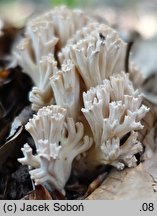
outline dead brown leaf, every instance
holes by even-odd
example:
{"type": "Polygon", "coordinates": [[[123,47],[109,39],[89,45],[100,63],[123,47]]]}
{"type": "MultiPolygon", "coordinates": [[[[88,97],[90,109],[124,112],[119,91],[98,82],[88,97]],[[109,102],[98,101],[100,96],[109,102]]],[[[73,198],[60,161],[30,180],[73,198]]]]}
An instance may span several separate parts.
{"type": "MultiPolygon", "coordinates": [[[[10,139],[1,147],[0,148],[0,159],[1,157],[0,164],[0,173],[4,173],[4,172],[6,173],[10,171],[7,168],[7,162],[8,164],[10,160],[14,158],[15,160],[19,154],[20,149],[23,144],[22,140],[24,140],[25,134],[24,136],[25,132],[23,130],[23,126],[21,126],[16,132],[16,134],[10,139]]],[[[15,169],[14,163],[12,166],[14,166],[15,169]]],[[[9,168],[10,170],[10,167],[9,168]]]]}
{"type": "Polygon", "coordinates": [[[90,200],[130,200],[149,199],[153,199],[153,200],[157,199],[157,193],[155,193],[154,189],[153,189],[156,185],[149,173],[145,171],[145,170],[142,164],[140,164],[140,165],[134,168],[128,168],[122,171],[121,172],[114,169],[111,172],[101,186],[92,193],[87,199],[90,200]]]}
{"type": "Polygon", "coordinates": [[[146,115],[142,120],[142,124],[144,127],[143,129],[139,131],[138,140],[144,145],[145,149],[144,154],[142,156],[142,160],[146,160],[150,158],[151,158],[157,147],[156,144],[156,136],[157,126],[156,122],[157,118],[157,108],[150,102],[146,99],[143,99],[143,104],[150,108],[149,112],[146,115]]]}
{"type": "Polygon", "coordinates": [[[36,186],[34,191],[27,195],[23,198],[21,199],[24,200],[52,200],[52,198],[50,194],[44,186],[40,185],[36,186]]]}
{"type": "Polygon", "coordinates": [[[3,79],[8,77],[10,73],[10,71],[6,69],[1,71],[0,72],[0,78],[3,79]]]}
{"type": "Polygon", "coordinates": [[[156,183],[157,181],[157,152],[155,152],[153,156],[152,155],[151,159],[146,160],[143,164],[144,168],[153,178],[156,183]]]}
{"type": "MultiPolygon", "coordinates": [[[[19,155],[21,150],[22,145],[27,142],[27,134],[25,130],[24,131],[24,126],[32,114],[32,111],[29,105],[22,110],[22,111],[14,120],[11,125],[11,127],[9,135],[6,139],[6,141],[0,148],[0,159],[1,157],[0,164],[0,172],[4,172],[3,170],[7,171],[6,170],[7,164],[10,158],[15,159],[20,156],[19,155]],[[5,166],[5,170],[4,168],[5,166]]],[[[0,133],[1,136],[4,135],[0,133]]]]}
{"type": "Polygon", "coordinates": [[[84,196],[83,197],[84,199],[90,195],[94,190],[100,186],[106,177],[108,173],[109,172],[105,172],[105,173],[99,175],[89,186],[84,196]]]}

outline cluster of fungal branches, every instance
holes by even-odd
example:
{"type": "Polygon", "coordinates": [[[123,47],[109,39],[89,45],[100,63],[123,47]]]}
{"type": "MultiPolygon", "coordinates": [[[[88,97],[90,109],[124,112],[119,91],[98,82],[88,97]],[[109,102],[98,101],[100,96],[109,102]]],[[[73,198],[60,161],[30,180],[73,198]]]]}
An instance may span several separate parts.
{"type": "Polygon", "coordinates": [[[35,184],[47,184],[52,190],[56,189],[65,195],[65,186],[70,176],[73,165],[79,156],[82,163],[88,164],[86,168],[93,169],[98,165],[104,164],[113,166],[120,170],[124,169],[125,166],[130,167],[136,166],[137,159],[135,155],[143,150],[142,144],[138,140],[138,131],[144,128],[141,121],[149,110],[145,105],[142,105],[142,95],[138,89],[134,89],[133,84],[129,79],[129,75],[125,73],[124,67],[127,45],[119,36],[115,30],[105,24],[100,24],[93,19],[87,16],[81,10],[71,10],[65,7],[60,7],[43,14],[29,21],[26,26],[25,35],[20,42],[14,52],[19,65],[23,68],[23,72],[30,76],[34,84],[32,89],[29,94],[29,99],[35,113],[32,119],[26,124],[25,128],[31,135],[34,141],[36,149],[36,154],[32,154],[32,149],[29,144],[25,144],[22,149],[24,157],[17,160],[23,164],[29,166],[31,178],[35,181],[35,184]]]}

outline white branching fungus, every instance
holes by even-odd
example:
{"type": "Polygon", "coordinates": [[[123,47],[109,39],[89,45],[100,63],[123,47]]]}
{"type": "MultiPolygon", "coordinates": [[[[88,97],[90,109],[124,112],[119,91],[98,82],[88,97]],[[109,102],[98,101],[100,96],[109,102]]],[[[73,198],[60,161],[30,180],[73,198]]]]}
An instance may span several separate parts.
{"type": "Polygon", "coordinates": [[[59,43],[58,44],[59,48],[61,48],[66,45],[67,40],[73,36],[77,29],[79,29],[86,25],[89,21],[89,18],[85,15],[83,11],[79,10],[69,10],[68,8],[64,7],[59,7],[61,8],[57,8],[52,11],[50,16],[54,23],[54,27],[55,29],[56,35],[59,39],[59,43]],[[79,19],[79,23],[78,21],[79,19]]]}
{"type": "Polygon", "coordinates": [[[76,30],[84,26],[89,22],[89,18],[80,10],[70,10],[65,7],[57,7],[52,10],[34,18],[30,20],[27,24],[25,33],[26,37],[22,40],[17,49],[16,55],[19,62],[21,66],[25,69],[24,72],[29,73],[27,64],[33,67],[32,63],[37,63],[40,61],[41,57],[46,55],[49,53],[54,53],[56,44],[61,47],[65,45],[68,39],[72,37],[76,30]],[[78,21],[79,18],[79,23],[78,21]]]}
{"type": "Polygon", "coordinates": [[[119,37],[117,32],[110,28],[105,25],[100,25],[95,23],[95,24],[87,26],[87,27],[81,30],[76,34],[76,38],[69,42],[69,43],[62,51],[59,55],[60,61],[61,63],[65,59],[70,57],[76,66],[86,85],[87,89],[93,87],[102,83],[105,78],[109,78],[112,74],[117,73],[124,69],[125,56],[126,50],[126,45],[119,37]],[[77,41],[77,39],[82,37],[83,38],[77,41]],[[87,33],[90,32],[90,34],[87,33]]]}
{"type": "Polygon", "coordinates": [[[44,23],[48,23],[52,24],[52,25],[48,31],[47,29],[47,35],[48,33],[51,37],[51,38],[55,37],[58,39],[58,43],[57,46],[59,49],[63,47],[66,43],[69,38],[71,38],[76,31],[84,26],[86,26],[90,19],[88,16],[86,16],[82,10],[71,10],[64,6],[60,6],[62,7],[56,7],[52,10],[45,13],[29,21],[28,26],[37,25],[44,23]],[[79,19],[79,23],[78,21],[79,19]]]}
{"type": "Polygon", "coordinates": [[[57,39],[52,36],[53,34],[51,27],[47,22],[47,26],[44,22],[34,26],[36,25],[30,26],[28,25],[27,31],[28,37],[22,40],[18,47],[18,52],[15,53],[18,61],[19,63],[22,67],[24,72],[30,76],[35,86],[30,93],[30,94],[29,98],[32,103],[32,109],[36,111],[40,108],[44,106],[52,104],[53,99],[53,95],[52,90],[50,86],[49,79],[53,74],[54,72],[54,68],[56,67],[57,63],[54,58],[53,51],[52,51],[54,46],[57,42],[57,39]],[[50,28],[50,31],[47,30],[50,28]]]}
{"type": "Polygon", "coordinates": [[[78,114],[81,108],[80,107],[80,82],[79,77],[75,68],[74,63],[73,65],[70,59],[63,63],[60,71],[53,76],[51,77],[50,82],[51,85],[54,93],[54,97],[57,105],[59,105],[67,109],[67,115],[68,117],[72,117],[76,120],[78,116],[78,114]]]}
{"type": "Polygon", "coordinates": [[[137,140],[137,133],[135,132],[143,128],[143,127],[140,121],[145,115],[149,109],[145,106],[141,104],[142,96],[138,91],[134,91],[132,84],[125,73],[120,73],[117,75],[111,76],[109,80],[104,80],[103,84],[90,89],[90,90],[83,94],[84,104],[85,108],[82,109],[82,113],[83,112],[92,130],[95,143],[95,155],[99,161],[99,163],[109,164],[114,166],[119,169],[123,169],[125,165],[129,167],[133,167],[136,163],[136,159],[134,155],[142,150],[142,146],[137,140]]]}
{"type": "Polygon", "coordinates": [[[32,109],[36,111],[37,111],[44,106],[46,106],[50,105],[54,103],[53,92],[50,83],[49,78],[57,72],[57,63],[54,59],[54,58],[53,54],[49,54],[48,56],[43,56],[40,61],[39,64],[38,76],[36,76],[36,86],[33,87],[32,90],[29,95],[29,99],[32,104],[32,109]]]}
{"type": "Polygon", "coordinates": [[[17,160],[25,165],[29,165],[32,169],[30,172],[31,177],[35,182],[35,184],[42,184],[46,183],[53,189],[57,189],[64,194],[64,187],[71,173],[72,163],[76,156],[86,151],[91,147],[92,143],[92,139],[87,136],[84,136],[84,128],[82,123],[78,122],[76,124],[72,118],[66,118],[66,110],[58,106],[51,105],[51,106],[44,107],[38,111],[37,115],[34,115],[25,126],[26,130],[30,133],[34,140],[36,148],[37,154],[32,156],[32,151],[31,147],[26,143],[22,149],[24,157],[17,160]]]}
{"type": "Polygon", "coordinates": [[[24,158],[19,158],[18,161],[24,165],[29,165],[30,169],[32,167],[35,167],[36,168],[40,166],[40,159],[38,155],[34,156],[32,152],[32,149],[28,144],[27,142],[22,149],[21,147],[21,149],[24,155],[24,158]]]}
{"type": "Polygon", "coordinates": [[[42,56],[48,55],[50,53],[54,53],[54,47],[56,44],[58,40],[54,35],[54,32],[52,27],[52,23],[42,21],[44,22],[30,25],[27,26],[26,34],[26,37],[21,41],[17,47],[15,54],[16,57],[18,62],[22,67],[24,72],[29,75],[32,79],[35,85],[37,85],[38,79],[37,77],[38,75],[39,66],[42,56]]]}
{"type": "Polygon", "coordinates": [[[100,32],[102,33],[103,31],[103,35],[107,35],[108,32],[112,30],[111,29],[109,26],[102,24],[100,24],[96,22],[88,22],[90,23],[86,26],[76,31],[76,32],[73,37],[68,40],[66,46],[62,48],[60,52],[59,51],[58,56],[60,63],[64,63],[62,62],[66,59],[72,58],[70,56],[70,52],[71,46],[76,44],[80,41],[92,35],[94,36],[94,37],[98,35],[97,33],[100,32]]]}
{"type": "Polygon", "coordinates": [[[49,53],[54,53],[55,46],[57,43],[59,38],[55,37],[55,32],[52,21],[44,21],[44,20],[38,23],[33,23],[33,21],[30,23],[28,23],[25,35],[31,39],[32,49],[34,56],[36,64],[37,63],[40,61],[41,57],[46,55],[49,53]]]}
{"type": "MultiPolygon", "coordinates": [[[[89,170],[93,170],[93,165],[108,164],[113,166],[120,170],[126,166],[133,167],[137,164],[135,155],[143,150],[142,145],[137,138],[139,135],[138,131],[143,128],[141,121],[149,109],[144,105],[142,105],[142,96],[138,90],[135,91],[132,84],[127,75],[123,72],[125,63],[126,51],[126,43],[122,41],[116,31],[104,24],[100,24],[95,22],[89,18],[80,10],[71,10],[65,7],[54,8],[54,9],[28,21],[25,33],[25,37],[19,45],[15,54],[19,64],[23,69],[32,79],[34,86],[29,95],[29,99],[32,104],[32,109],[38,113],[25,125],[26,130],[30,133],[35,143],[36,151],[34,155],[31,147],[26,143],[22,149],[24,157],[17,160],[23,164],[29,166],[31,178],[34,180],[35,184],[47,184],[52,190],[56,189],[65,194],[65,186],[70,176],[74,159],[80,158],[81,171],[91,165],[89,170]],[[88,90],[84,94],[82,99],[82,92],[88,90]],[[76,122],[79,118],[82,122],[76,122]],[[84,101],[84,108],[81,108],[84,101]],[[82,109],[83,114],[79,115],[82,109]],[[91,145],[94,139],[94,146],[91,145]],[[89,137],[93,135],[93,139],[89,137]]],[[[133,86],[138,88],[138,83],[133,86]]]]}
{"type": "Polygon", "coordinates": [[[25,38],[21,40],[15,52],[16,58],[20,66],[22,66],[24,72],[29,75],[32,79],[35,86],[30,94],[30,102],[32,102],[32,109],[36,111],[40,108],[44,106],[51,105],[53,100],[52,93],[52,89],[50,94],[50,89],[49,79],[53,74],[52,66],[50,69],[50,55],[51,57],[51,64],[57,64],[54,60],[54,56],[59,48],[65,45],[68,39],[72,37],[76,30],[84,26],[89,22],[89,18],[80,10],[70,10],[65,7],[58,7],[42,15],[32,19],[27,23],[25,34],[25,38]]]}

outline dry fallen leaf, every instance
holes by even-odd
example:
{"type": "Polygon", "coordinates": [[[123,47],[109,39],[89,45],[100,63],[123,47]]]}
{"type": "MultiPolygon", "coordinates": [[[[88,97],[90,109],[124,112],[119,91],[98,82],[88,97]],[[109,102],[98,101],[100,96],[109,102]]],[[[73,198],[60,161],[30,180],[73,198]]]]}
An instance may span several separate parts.
{"type": "Polygon", "coordinates": [[[9,136],[8,136],[6,141],[7,141],[13,137],[18,129],[23,126],[28,122],[29,118],[31,118],[33,113],[32,114],[32,110],[30,106],[26,106],[19,114],[19,115],[15,117],[11,125],[9,136]]]}
{"type": "Polygon", "coordinates": [[[128,168],[122,171],[121,172],[114,169],[111,172],[101,186],[92,193],[87,199],[90,200],[131,200],[146,199],[150,199],[154,200],[157,199],[157,194],[154,190],[154,189],[157,185],[153,180],[149,173],[145,171],[145,170],[142,164],[141,164],[134,168],[128,168]]]}
{"type": "Polygon", "coordinates": [[[83,195],[83,199],[90,195],[95,189],[99,187],[106,177],[108,173],[106,172],[104,173],[99,175],[89,186],[84,196],[83,195]]]}
{"type": "Polygon", "coordinates": [[[39,186],[36,186],[34,191],[27,195],[23,198],[21,199],[24,200],[52,200],[51,196],[45,187],[41,185],[37,185],[39,186]]]}
{"type": "MultiPolygon", "coordinates": [[[[23,127],[22,125],[16,132],[14,136],[10,139],[1,147],[0,148],[0,159],[1,157],[0,163],[0,167],[1,173],[5,173],[10,172],[7,168],[7,163],[9,163],[9,160],[14,158],[15,160],[19,154],[21,146],[23,145],[23,140],[25,141],[23,137],[25,137],[26,132],[24,132],[23,127]]],[[[15,164],[12,164],[12,168],[14,169],[15,168],[15,164]]],[[[9,168],[10,170],[10,167],[9,168]]]]}
{"type": "MultiPolygon", "coordinates": [[[[24,131],[24,126],[32,114],[32,112],[30,106],[26,106],[21,112],[14,120],[9,128],[10,128],[10,132],[5,142],[0,148],[0,159],[1,157],[0,164],[0,169],[4,170],[3,169],[3,167],[5,167],[5,171],[7,170],[6,167],[7,161],[8,163],[9,158],[13,158],[16,160],[19,155],[21,151],[21,146],[27,141],[26,139],[27,135],[25,129],[24,131]]],[[[4,135],[0,133],[0,137],[2,137],[4,135]]]]}
{"type": "Polygon", "coordinates": [[[29,192],[33,190],[33,187],[32,182],[29,176],[28,169],[26,166],[19,166],[12,160],[8,166],[14,166],[15,171],[11,173],[3,174],[0,175],[0,189],[1,195],[0,193],[0,198],[4,200],[15,200],[20,199],[29,193],[29,192]]]}
{"type": "Polygon", "coordinates": [[[6,69],[7,70],[4,70],[0,71],[0,79],[3,79],[8,77],[10,73],[10,71],[6,69]]]}
{"type": "Polygon", "coordinates": [[[143,164],[144,168],[153,178],[156,183],[157,181],[157,152],[155,152],[153,156],[152,155],[151,159],[146,160],[143,164]]]}

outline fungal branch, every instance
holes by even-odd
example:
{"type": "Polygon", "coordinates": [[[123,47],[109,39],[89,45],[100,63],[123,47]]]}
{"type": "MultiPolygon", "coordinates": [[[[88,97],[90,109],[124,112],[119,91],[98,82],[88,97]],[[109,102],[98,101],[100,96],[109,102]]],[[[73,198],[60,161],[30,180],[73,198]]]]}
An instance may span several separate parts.
{"type": "Polygon", "coordinates": [[[26,33],[27,37],[23,39],[17,48],[17,52],[15,54],[19,64],[21,65],[25,73],[29,75],[35,85],[31,91],[29,97],[29,99],[32,104],[32,109],[37,112],[39,108],[47,105],[51,105],[53,102],[53,94],[52,90],[50,86],[49,79],[53,74],[55,68],[57,64],[54,58],[54,47],[58,40],[54,35],[53,28],[51,28],[52,23],[44,22],[40,23],[33,24],[28,25],[26,33]],[[48,31],[49,27],[51,29],[48,31]]]}
{"type": "MultiPolygon", "coordinates": [[[[69,38],[69,39],[66,44],[66,46],[64,46],[58,54],[58,57],[61,65],[63,62],[63,61],[68,59],[71,58],[70,53],[71,46],[75,45],[80,41],[84,39],[89,37],[90,36],[94,36],[94,37],[99,35],[99,31],[100,32],[103,32],[104,35],[106,35],[109,30],[111,30],[112,29],[108,26],[104,24],[103,25],[94,21],[90,22],[85,26],[78,30],[76,32],[73,36],[74,37],[69,38]]],[[[101,34],[103,33],[100,33],[101,34]]]]}
{"type": "Polygon", "coordinates": [[[70,176],[72,167],[72,163],[76,156],[86,151],[91,147],[92,143],[92,139],[87,136],[84,136],[84,128],[82,123],[75,123],[72,118],[66,118],[66,110],[58,106],[51,105],[40,109],[37,114],[33,116],[25,126],[26,130],[30,133],[35,143],[36,149],[37,154],[33,156],[31,147],[26,143],[22,149],[24,157],[17,160],[25,165],[27,165],[31,168],[30,173],[31,177],[35,182],[35,184],[48,184],[51,189],[58,189],[61,193],[65,194],[64,187],[66,183],[70,176]]]}
{"type": "Polygon", "coordinates": [[[34,64],[37,65],[40,61],[42,56],[48,55],[50,53],[54,54],[56,50],[56,46],[61,49],[61,47],[65,45],[68,39],[72,37],[76,30],[84,26],[89,22],[89,18],[80,10],[70,10],[65,7],[57,7],[52,10],[34,18],[28,21],[26,28],[25,34],[25,38],[22,39],[15,52],[15,56],[17,57],[18,62],[23,68],[25,73],[29,74],[32,77],[30,72],[35,71],[34,64]],[[79,23],[77,22],[79,18],[79,23]],[[30,70],[31,67],[31,71],[30,70]]]}
{"type": "Polygon", "coordinates": [[[111,76],[109,80],[104,80],[103,84],[92,88],[83,95],[84,103],[84,107],[82,110],[92,130],[95,143],[94,151],[97,156],[97,160],[101,163],[113,165],[119,169],[123,169],[125,165],[129,167],[135,166],[136,162],[135,154],[142,151],[142,147],[141,143],[137,139],[137,131],[143,128],[143,127],[140,121],[145,115],[149,110],[145,105],[141,105],[141,95],[138,91],[134,91],[133,87],[126,74],[121,72],[120,74],[111,76]]]}
{"type": "Polygon", "coordinates": [[[40,61],[42,56],[44,56],[48,54],[48,53],[52,53],[54,54],[56,43],[57,45],[58,39],[55,35],[55,30],[52,21],[48,21],[44,20],[39,22],[35,22],[33,19],[32,21],[28,23],[25,35],[31,39],[32,48],[32,52],[33,50],[32,56],[34,56],[34,61],[38,64],[40,61]]]}
{"type": "Polygon", "coordinates": [[[65,7],[55,7],[54,10],[47,12],[42,15],[32,19],[28,21],[25,33],[25,37],[21,41],[17,47],[16,51],[14,52],[17,60],[20,66],[22,66],[24,72],[29,75],[32,79],[35,86],[32,90],[29,98],[32,103],[32,109],[37,112],[41,107],[53,104],[53,98],[52,89],[50,94],[50,88],[49,79],[53,74],[53,68],[49,66],[50,60],[56,67],[56,64],[53,56],[55,56],[58,49],[60,50],[66,43],[69,38],[72,37],[76,30],[84,26],[89,22],[89,18],[80,10],[70,10],[65,7]],[[77,22],[79,18],[79,23],[77,22]]]}
{"type": "Polygon", "coordinates": [[[87,25],[90,19],[83,11],[78,9],[70,10],[66,7],[65,6],[61,7],[57,7],[49,13],[49,18],[53,21],[56,34],[56,37],[59,38],[58,46],[59,50],[64,46],[65,46],[69,38],[70,38],[74,35],[77,30],[87,25]],[[79,19],[79,23],[78,21],[79,19]]]}
{"type": "Polygon", "coordinates": [[[64,126],[65,126],[63,130],[63,135],[61,141],[62,151],[60,151],[59,158],[55,167],[55,172],[58,179],[58,182],[60,182],[60,185],[65,185],[65,179],[68,180],[71,173],[72,167],[72,163],[75,158],[81,154],[86,152],[91,146],[92,144],[92,138],[86,135],[84,137],[84,127],[82,123],[80,122],[75,123],[73,119],[71,118],[67,118],[64,126]]]}
{"type": "Polygon", "coordinates": [[[50,105],[54,103],[54,98],[52,89],[49,80],[51,76],[57,72],[57,63],[54,58],[53,54],[49,54],[48,56],[43,56],[40,61],[39,64],[38,77],[38,81],[37,85],[33,87],[29,95],[29,99],[32,104],[32,109],[36,111],[37,111],[44,106],[46,106],[50,105]]]}
{"type": "Polygon", "coordinates": [[[55,75],[50,78],[50,83],[53,90],[56,103],[56,104],[61,106],[67,109],[67,115],[68,117],[72,117],[76,120],[81,109],[80,104],[80,83],[79,76],[76,70],[74,65],[70,59],[69,60],[63,62],[60,72],[58,69],[58,71],[55,75]]]}
{"type": "Polygon", "coordinates": [[[54,36],[54,32],[52,27],[52,23],[43,21],[42,23],[31,23],[27,26],[25,34],[26,34],[26,37],[22,39],[14,53],[20,66],[22,66],[24,72],[30,76],[35,85],[38,85],[38,72],[41,58],[49,53],[55,54],[54,53],[54,48],[57,43],[58,39],[54,36]]]}
{"type": "Polygon", "coordinates": [[[81,30],[77,32],[73,40],[69,41],[69,42],[65,48],[63,48],[59,55],[60,62],[62,62],[64,58],[71,58],[83,79],[86,85],[88,91],[89,87],[94,87],[97,85],[101,84],[104,79],[109,78],[112,74],[117,73],[124,69],[124,63],[126,48],[126,44],[119,38],[118,34],[114,30],[110,28],[105,25],[102,25],[94,23],[93,25],[90,25],[83,29],[81,35],[81,30]],[[90,32],[90,34],[86,33],[90,32]]]}

